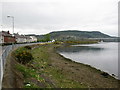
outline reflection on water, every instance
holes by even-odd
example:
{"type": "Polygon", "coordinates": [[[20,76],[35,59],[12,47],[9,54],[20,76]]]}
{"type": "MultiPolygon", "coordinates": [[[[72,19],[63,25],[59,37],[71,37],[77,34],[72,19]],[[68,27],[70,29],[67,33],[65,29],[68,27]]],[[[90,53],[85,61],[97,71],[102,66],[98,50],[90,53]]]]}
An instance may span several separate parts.
{"type": "Polygon", "coordinates": [[[116,74],[114,75],[118,76],[118,43],[101,43],[99,44],[91,44],[81,45],[77,45],[66,47],[59,48],[58,50],[60,54],[77,62],[78,62],[91,65],[92,66],[102,70],[109,73],[110,74],[116,74]]]}
{"type": "Polygon", "coordinates": [[[70,46],[66,47],[63,47],[58,49],[58,51],[63,52],[84,52],[88,51],[86,52],[91,51],[97,51],[95,52],[99,51],[99,53],[101,49],[102,51],[104,48],[95,47],[91,46],[70,46]]]}

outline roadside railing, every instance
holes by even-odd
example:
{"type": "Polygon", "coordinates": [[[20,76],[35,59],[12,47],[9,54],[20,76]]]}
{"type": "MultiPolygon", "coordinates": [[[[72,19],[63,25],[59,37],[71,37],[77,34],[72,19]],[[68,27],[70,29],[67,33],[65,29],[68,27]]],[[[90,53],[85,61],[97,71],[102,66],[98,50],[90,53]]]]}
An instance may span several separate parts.
{"type": "MultiPolygon", "coordinates": [[[[6,59],[9,54],[12,50],[21,46],[31,45],[35,44],[39,44],[37,43],[29,43],[25,44],[17,44],[5,46],[7,47],[3,50],[5,51],[1,51],[2,53],[0,56],[0,90],[2,89],[2,83],[4,71],[6,63],[6,59]]],[[[2,49],[1,48],[1,50],[2,50],[2,49]]]]}
{"type": "Polygon", "coordinates": [[[1,55],[0,58],[0,90],[2,87],[2,82],[4,70],[5,69],[6,59],[9,53],[12,49],[12,45],[7,46],[4,50],[3,50],[1,55]]]}

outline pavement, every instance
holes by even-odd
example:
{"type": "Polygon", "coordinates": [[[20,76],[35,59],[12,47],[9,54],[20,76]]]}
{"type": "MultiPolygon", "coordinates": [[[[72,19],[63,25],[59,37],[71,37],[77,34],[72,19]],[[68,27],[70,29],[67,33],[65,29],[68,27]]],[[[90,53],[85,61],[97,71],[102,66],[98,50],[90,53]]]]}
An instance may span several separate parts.
{"type": "Polygon", "coordinates": [[[2,55],[2,54],[6,48],[8,46],[0,46],[0,55],[2,55]]]}

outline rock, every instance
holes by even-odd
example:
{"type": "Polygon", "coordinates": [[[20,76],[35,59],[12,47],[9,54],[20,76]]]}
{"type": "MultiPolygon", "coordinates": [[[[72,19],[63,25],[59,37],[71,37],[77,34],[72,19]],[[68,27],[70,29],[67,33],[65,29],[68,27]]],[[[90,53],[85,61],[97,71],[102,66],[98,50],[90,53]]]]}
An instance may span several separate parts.
{"type": "Polygon", "coordinates": [[[108,73],[104,72],[103,72],[100,74],[107,78],[109,75],[108,73]]]}

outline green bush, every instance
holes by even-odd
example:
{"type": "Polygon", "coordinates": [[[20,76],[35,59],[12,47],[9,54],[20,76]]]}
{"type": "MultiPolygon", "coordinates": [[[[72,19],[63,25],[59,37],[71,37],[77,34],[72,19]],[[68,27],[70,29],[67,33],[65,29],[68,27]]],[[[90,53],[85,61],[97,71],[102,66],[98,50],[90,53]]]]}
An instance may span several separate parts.
{"type": "Polygon", "coordinates": [[[23,47],[30,50],[33,49],[29,46],[28,46],[23,47]]]}
{"type": "Polygon", "coordinates": [[[55,41],[54,44],[61,44],[61,42],[59,41],[55,41]]]}
{"type": "Polygon", "coordinates": [[[19,48],[17,51],[16,49],[15,56],[16,57],[18,62],[24,64],[28,63],[29,62],[33,59],[33,57],[29,50],[26,50],[26,48],[19,48]]]}

